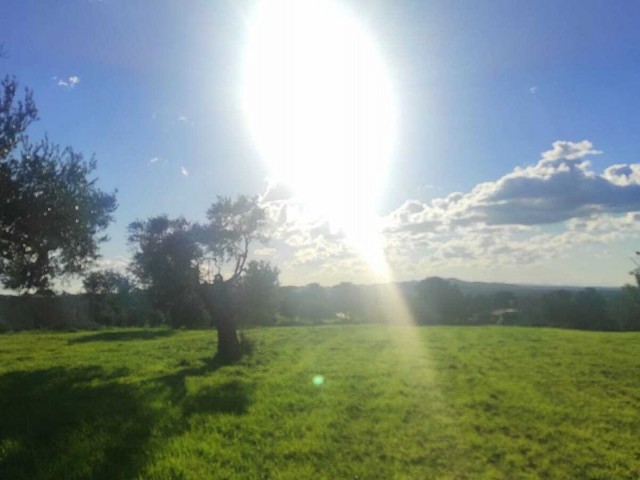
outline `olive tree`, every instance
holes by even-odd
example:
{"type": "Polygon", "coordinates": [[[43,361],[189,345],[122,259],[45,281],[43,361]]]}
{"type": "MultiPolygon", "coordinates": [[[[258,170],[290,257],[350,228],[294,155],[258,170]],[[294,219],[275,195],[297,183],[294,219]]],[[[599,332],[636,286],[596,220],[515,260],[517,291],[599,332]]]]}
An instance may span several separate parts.
{"type": "Polygon", "coordinates": [[[98,245],[108,238],[103,233],[113,218],[112,213],[117,209],[115,194],[101,191],[97,186],[93,173],[97,166],[94,157],[85,162],[83,155],[69,147],[63,148],[47,139],[32,143],[25,133],[30,124],[37,119],[37,111],[31,91],[27,89],[22,99],[17,97],[18,83],[13,77],[6,77],[0,85],[0,281],[6,288],[23,292],[50,292],[55,278],[84,273],[98,256],[98,245]]]}
{"type": "Polygon", "coordinates": [[[235,302],[242,277],[245,271],[251,246],[256,242],[265,243],[266,211],[259,205],[257,197],[240,196],[235,200],[220,196],[207,212],[207,222],[196,227],[196,236],[204,251],[204,259],[214,265],[216,272],[213,283],[204,285],[202,289],[204,300],[211,310],[218,336],[217,358],[225,363],[236,360],[241,354],[237,330],[238,313],[235,302]]]}
{"type": "Polygon", "coordinates": [[[206,214],[207,221],[200,224],[194,224],[183,218],[171,219],[164,215],[154,217],[145,221],[136,221],[129,225],[129,242],[134,248],[131,270],[156,301],[156,307],[174,319],[178,317],[174,312],[179,305],[181,316],[192,317],[179,322],[183,325],[194,325],[193,320],[200,315],[203,308],[216,327],[218,335],[217,359],[223,362],[231,362],[239,358],[241,351],[237,333],[238,313],[237,302],[243,276],[249,264],[247,260],[253,243],[265,241],[266,213],[259,205],[257,197],[240,196],[235,200],[225,197],[218,197],[206,214]]]}

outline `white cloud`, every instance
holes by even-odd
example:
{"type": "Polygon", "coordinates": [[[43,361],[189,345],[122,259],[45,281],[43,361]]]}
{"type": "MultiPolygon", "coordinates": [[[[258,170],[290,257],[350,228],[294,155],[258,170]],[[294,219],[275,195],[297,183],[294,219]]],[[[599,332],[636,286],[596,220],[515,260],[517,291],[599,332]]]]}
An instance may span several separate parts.
{"type": "Polygon", "coordinates": [[[76,76],[77,75],[73,75],[66,78],[59,78],[56,76],[52,77],[53,80],[57,82],[57,86],[70,90],[75,88],[80,82],[80,77],[76,76]]]}
{"type": "Polygon", "coordinates": [[[266,210],[270,225],[269,236],[279,252],[286,252],[286,256],[290,258],[288,266],[293,269],[313,265],[315,276],[331,267],[337,263],[356,255],[348,246],[343,235],[339,232],[332,230],[326,219],[316,214],[312,214],[293,194],[290,188],[269,179],[266,191],[259,199],[261,204],[266,210]]]}
{"type": "Polygon", "coordinates": [[[276,254],[277,250],[274,248],[263,247],[265,248],[259,248],[254,251],[255,256],[261,256],[268,257],[273,256],[276,254]]]}
{"type": "Polygon", "coordinates": [[[613,184],[622,187],[626,187],[640,184],[640,164],[616,164],[605,169],[603,176],[604,178],[613,184]]]}
{"type": "Polygon", "coordinates": [[[164,164],[162,165],[169,163],[169,161],[165,158],[157,156],[154,156],[147,161],[147,165],[154,166],[152,165],[164,164]]]}
{"type": "Polygon", "coordinates": [[[535,165],[519,167],[495,181],[479,184],[466,194],[458,192],[427,202],[409,200],[386,218],[387,253],[398,269],[430,268],[454,265],[492,267],[536,264],[569,254],[579,245],[608,244],[640,235],[640,164],[615,164],[597,174],[586,157],[600,154],[589,141],[577,142],[558,141],[554,143],[552,149],[543,153],[535,165]]]}
{"type": "Polygon", "coordinates": [[[286,185],[278,182],[271,179],[267,179],[267,188],[264,194],[260,196],[260,202],[271,202],[289,200],[293,198],[294,196],[292,189],[286,185]]]}
{"type": "Polygon", "coordinates": [[[127,273],[127,269],[129,265],[129,259],[122,256],[107,258],[99,258],[96,262],[94,270],[113,270],[123,274],[127,273]]]}
{"type": "MultiPolygon", "coordinates": [[[[640,237],[640,164],[615,164],[596,170],[588,159],[601,153],[588,141],[576,142],[558,141],[534,163],[519,167],[495,180],[479,184],[467,192],[456,192],[429,201],[409,200],[383,219],[383,243],[390,267],[399,279],[418,278],[437,272],[458,272],[515,271],[522,266],[553,269],[557,262],[587,248],[611,248],[612,243],[640,237]]],[[[352,280],[366,276],[364,263],[342,234],[332,230],[325,219],[312,215],[286,187],[271,181],[260,201],[267,210],[271,225],[271,236],[287,277],[297,282],[323,279],[352,280]]],[[[519,158],[513,162],[523,164],[519,158]]]]}
{"type": "Polygon", "coordinates": [[[602,213],[619,214],[640,210],[640,165],[615,165],[598,174],[592,168],[586,157],[599,154],[588,141],[574,142],[559,141],[554,143],[552,149],[542,154],[542,158],[533,166],[517,167],[510,173],[495,181],[478,184],[468,193],[454,193],[427,203],[408,201],[389,216],[389,227],[415,231],[431,231],[438,228],[481,223],[489,225],[541,225],[559,223],[573,218],[586,217],[602,213]]]}
{"type": "Polygon", "coordinates": [[[188,118],[187,117],[183,115],[179,115],[177,118],[178,121],[183,122],[187,122],[188,120],[188,118]]]}
{"type": "Polygon", "coordinates": [[[184,176],[189,176],[189,171],[183,166],[181,166],[181,174],[184,176]]]}

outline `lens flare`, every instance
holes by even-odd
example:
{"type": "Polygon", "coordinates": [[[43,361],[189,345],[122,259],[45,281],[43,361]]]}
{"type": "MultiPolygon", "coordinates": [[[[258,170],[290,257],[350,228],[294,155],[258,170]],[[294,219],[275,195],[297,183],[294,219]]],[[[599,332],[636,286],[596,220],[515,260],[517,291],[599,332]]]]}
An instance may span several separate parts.
{"type": "Polygon", "coordinates": [[[266,0],[258,3],[250,19],[244,59],[243,88],[243,106],[252,135],[274,178],[288,184],[311,211],[325,217],[335,229],[342,231],[354,247],[375,270],[383,270],[384,260],[376,211],[389,169],[389,164],[396,138],[396,103],[388,70],[378,47],[367,30],[336,2],[324,0],[266,0]]]}
{"type": "MultiPolygon", "coordinates": [[[[397,103],[388,67],[371,33],[335,0],[261,0],[249,19],[243,66],[243,107],[252,136],[274,179],[286,183],[311,212],[328,220],[333,229],[342,231],[355,249],[369,265],[375,279],[388,283],[382,290],[384,315],[393,325],[413,326],[412,314],[393,283],[393,275],[386,261],[377,208],[388,174],[397,134],[397,103]]],[[[411,334],[403,335],[402,343],[416,343],[411,334]]],[[[318,374],[313,381],[323,383],[325,378],[318,374]]]]}

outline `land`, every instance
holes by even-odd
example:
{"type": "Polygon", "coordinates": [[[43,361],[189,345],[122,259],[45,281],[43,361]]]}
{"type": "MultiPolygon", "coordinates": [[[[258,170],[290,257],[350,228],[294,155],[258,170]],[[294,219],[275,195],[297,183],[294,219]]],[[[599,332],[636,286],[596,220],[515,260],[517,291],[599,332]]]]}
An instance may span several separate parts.
{"type": "Polygon", "coordinates": [[[15,479],[223,479],[227,478],[266,479],[423,479],[533,478],[638,479],[640,461],[640,333],[583,332],[557,329],[505,327],[401,327],[374,325],[337,326],[258,328],[244,331],[246,355],[238,365],[220,367],[212,361],[216,334],[209,330],[119,329],[66,333],[33,331],[0,335],[0,478],[15,479]]]}

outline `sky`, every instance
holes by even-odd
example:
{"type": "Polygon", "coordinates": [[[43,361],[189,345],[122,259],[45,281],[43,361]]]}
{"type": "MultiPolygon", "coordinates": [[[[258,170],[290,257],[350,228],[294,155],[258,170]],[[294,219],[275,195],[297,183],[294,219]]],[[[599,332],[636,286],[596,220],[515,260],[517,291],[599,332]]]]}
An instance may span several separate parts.
{"type": "MultiPolygon", "coordinates": [[[[372,206],[379,240],[389,271],[396,280],[413,280],[435,275],[467,280],[541,284],[616,286],[631,282],[632,254],[640,248],[640,31],[637,27],[640,5],[633,1],[396,1],[332,0],[347,21],[345,35],[319,17],[312,29],[322,38],[319,51],[338,37],[348,52],[349,28],[360,28],[384,64],[395,103],[395,137],[372,206]]],[[[247,45],[255,24],[256,1],[4,0],[0,17],[0,42],[9,55],[0,61],[0,75],[10,74],[34,91],[40,119],[28,132],[35,138],[47,133],[52,140],[97,158],[99,186],[117,192],[119,207],[99,264],[104,267],[124,268],[130,254],[125,231],[130,222],[164,213],[200,222],[216,196],[257,195],[271,217],[270,243],[254,248],[253,257],[279,265],[282,284],[376,282],[361,246],[319,208],[310,208],[297,186],[281,181],[250,128],[244,98],[247,45]]],[[[360,200],[346,190],[337,162],[310,164],[304,151],[294,160],[323,172],[316,180],[334,210],[360,200]]],[[[365,157],[358,176],[348,179],[356,193],[376,164],[365,157]]],[[[317,125],[309,138],[321,139],[324,132],[317,125]]],[[[343,65],[335,67],[334,78],[341,78],[343,65]]],[[[317,146],[308,144],[309,159],[317,146]]]]}

